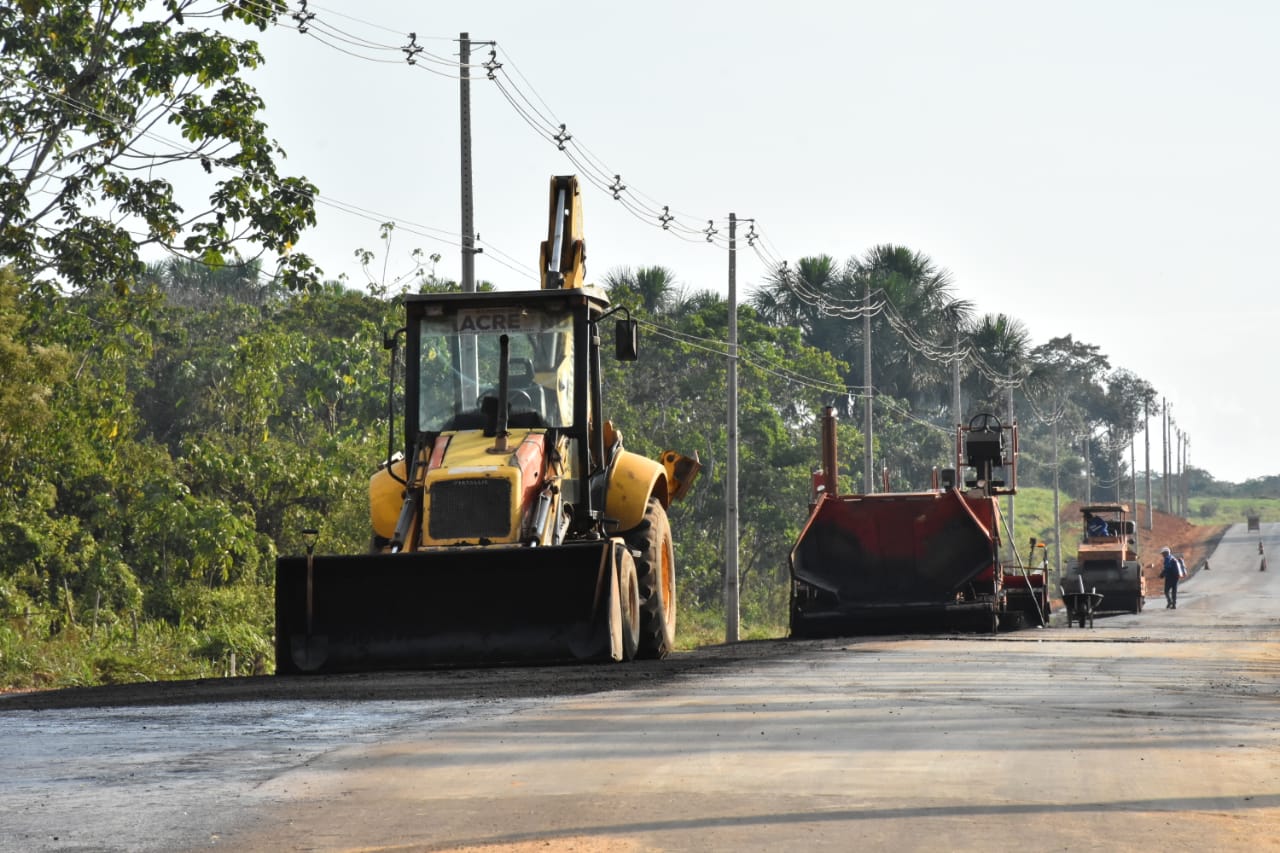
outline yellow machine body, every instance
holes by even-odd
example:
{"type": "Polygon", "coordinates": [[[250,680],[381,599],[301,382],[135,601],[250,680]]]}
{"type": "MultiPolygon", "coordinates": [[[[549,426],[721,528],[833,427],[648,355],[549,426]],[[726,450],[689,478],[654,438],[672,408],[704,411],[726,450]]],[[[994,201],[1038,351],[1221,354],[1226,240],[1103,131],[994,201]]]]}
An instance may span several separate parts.
{"type": "MultiPolygon", "coordinates": [[[[412,294],[406,297],[402,449],[369,479],[371,553],[282,557],[276,563],[276,661],[279,674],[405,668],[483,662],[623,659],[664,656],[675,644],[675,551],[665,509],[692,486],[700,463],[668,449],[656,461],[622,448],[622,434],[601,416],[601,327],[616,312],[603,291],[585,283],[580,194],[576,177],[552,178],[547,237],[541,244],[542,287],[538,291],[412,294]]],[[[616,320],[614,355],[623,361],[637,358],[636,320],[616,320]]]]}

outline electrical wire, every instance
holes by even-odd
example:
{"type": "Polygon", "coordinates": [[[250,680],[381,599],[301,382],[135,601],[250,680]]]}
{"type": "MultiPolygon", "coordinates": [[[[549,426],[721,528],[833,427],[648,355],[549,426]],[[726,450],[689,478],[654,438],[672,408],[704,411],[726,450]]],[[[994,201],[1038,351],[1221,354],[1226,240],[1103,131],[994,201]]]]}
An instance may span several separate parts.
{"type": "MultiPolygon", "coordinates": [[[[479,65],[472,63],[466,68],[483,70],[520,119],[545,140],[557,145],[586,181],[615,199],[637,220],[669,232],[685,242],[705,242],[725,249],[729,244],[711,218],[704,229],[687,224],[688,214],[671,213],[669,205],[659,205],[652,197],[622,183],[621,173],[612,171],[579,140],[575,139],[518,67],[508,50],[502,48],[503,62],[497,62],[498,44],[490,41],[490,61],[479,65]],[[509,64],[533,94],[531,99],[505,69],[509,64]]],[[[999,387],[1016,387],[1024,382],[1028,370],[1012,375],[997,371],[971,347],[938,347],[916,333],[880,289],[874,303],[846,301],[811,289],[787,268],[753,218],[748,245],[767,268],[776,270],[779,278],[801,301],[827,315],[851,320],[882,314],[907,345],[927,359],[948,365],[962,358],[970,363],[985,377],[999,387]]],[[[286,16],[259,0],[243,0],[244,4],[272,17],[274,25],[292,29],[348,56],[381,64],[405,63],[456,80],[463,66],[458,61],[431,53],[417,45],[417,33],[409,32],[409,45],[397,45],[365,38],[324,21],[302,0],[297,7],[285,5],[286,16]],[[418,58],[450,68],[452,73],[417,65],[418,58]]],[[[455,246],[461,245],[453,233],[393,218],[398,226],[413,234],[455,246]]],[[[374,220],[377,215],[358,206],[317,195],[317,202],[348,214],[374,220]]],[[[495,262],[526,277],[536,278],[510,256],[495,249],[495,262]]],[[[321,7],[313,8],[397,36],[400,31],[321,7]]]]}
{"type": "MultiPolygon", "coordinates": [[[[391,222],[407,233],[455,247],[461,247],[461,240],[457,233],[377,212],[355,204],[318,193],[314,197],[315,203],[346,214],[380,224],[391,222]]],[[[82,102],[26,79],[25,84],[64,106],[88,114],[121,130],[130,131],[134,127],[120,118],[107,115],[82,102]]],[[[137,134],[138,138],[147,138],[172,150],[174,158],[189,158],[201,155],[200,150],[146,129],[137,134]]],[[[493,262],[510,270],[527,279],[538,280],[536,273],[490,243],[485,243],[494,253],[493,262]]],[[[17,82],[13,76],[0,69],[0,77],[10,86],[17,82]]],[[[186,257],[168,244],[159,244],[167,252],[177,257],[186,257]]],[[[231,164],[223,164],[229,169],[244,175],[249,173],[231,164]]],[[[128,233],[145,241],[150,236],[126,229],[128,233]]],[[[56,173],[46,172],[48,179],[56,179],[56,173]]]]}
{"type": "MultiPolygon", "coordinates": [[[[727,238],[712,220],[672,211],[670,206],[657,203],[652,197],[624,184],[620,173],[609,169],[591,150],[573,137],[546,101],[529,82],[507,50],[494,42],[472,41],[490,46],[488,62],[467,64],[466,68],[476,71],[483,70],[519,118],[547,142],[557,145],[585,182],[620,202],[628,213],[644,224],[664,230],[686,243],[705,243],[720,249],[728,248],[727,238]],[[506,65],[511,65],[521,83],[506,72],[506,65]],[[708,222],[705,228],[691,222],[708,222]]],[[[334,15],[386,33],[403,34],[400,30],[339,13],[320,6],[311,7],[306,0],[300,0],[296,6],[285,3],[285,14],[259,0],[242,0],[245,4],[272,18],[274,25],[294,30],[348,56],[380,64],[403,62],[451,79],[460,79],[463,65],[457,61],[430,53],[417,44],[416,32],[410,32],[408,45],[397,45],[359,35],[323,19],[318,12],[334,15]],[[418,58],[447,67],[447,72],[417,64],[418,58]]],[[[440,36],[429,40],[445,41],[440,36]]]]}

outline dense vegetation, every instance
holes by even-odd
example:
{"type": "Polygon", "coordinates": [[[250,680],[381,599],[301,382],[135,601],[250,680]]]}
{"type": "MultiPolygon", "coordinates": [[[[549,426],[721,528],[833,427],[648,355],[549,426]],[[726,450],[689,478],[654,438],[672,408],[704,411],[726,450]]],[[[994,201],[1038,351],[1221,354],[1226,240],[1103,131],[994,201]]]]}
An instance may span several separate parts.
{"type": "MultiPolygon", "coordinates": [[[[276,170],[282,154],[260,119],[261,100],[240,78],[263,59],[255,43],[227,35],[239,25],[261,29],[288,12],[283,2],[219,3],[208,0],[74,0],[53,4],[22,1],[0,10],[0,364],[0,686],[85,683],[218,674],[236,659],[242,671],[270,669],[274,558],[300,550],[300,529],[319,527],[321,551],[358,553],[368,546],[366,477],[386,452],[388,361],[383,336],[399,326],[402,291],[453,288],[421,268],[406,281],[354,289],[317,281],[319,271],[292,244],[314,217],[315,186],[276,170]],[[184,211],[176,188],[203,188],[207,202],[184,211]],[[146,268],[140,259],[161,252],[172,260],[146,268]],[[164,127],[181,136],[181,145],[156,134],[164,127]]],[[[989,410],[1022,424],[1016,542],[1053,528],[1051,486],[1081,498],[1127,496],[1133,449],[1157,397],[1155,389],[1070,333],[1034,346],[1019,320],[1002,314],[978,316],[929,256],[901,246],[877,246],[845,262],[817,255],[776,270],[739,310],[740,558],[744,635],[778,633],[786,621],[786,555],[804,521],[817,449],[816,416],[828,404],[840,411],[841,489],[863,488],[861,412],[872,397],[874,467],[894,491],[924,487],[935,467],[950,467],[956,417],[989,410]]],[[[615,269],[602,283],[645,324],[642,361],[605,368],[606,409],[633,449],[650,455],[668,447],[701,454],[705,473],[686,502],[675,505],[682,621],[697,636],[720,635],[725,502],[727,303],[714,293],[681,291],[668,269],[615,269]]],[[[1280,476],[1233,487],[1193,467],[1174,483],[1172,507],[1211,522],[1252,509],[1274,516],[1280,476]]]]}
{"type": "MultiPolygon", "coordinates": [[[[361,552],[368,543],[366,476],[386,451],[387,333],[401,322],[398,294],[358,292],[334,284],[301,292],[283,291],[252,269],[172,262],[154,266],[123,293],[86,290],[69,294],[0,271],[0,680],[13,685],[204,675],[224,672],[234,651],[242,671],[271,667],[273,558],[300,550],[299,530],[319,526],[324,552],[361,552]]],[[[666,447],[699,452],[706,471],[689,498],[673,508],[681,571],[681,613],[704,637],[719,634],[723,574],[726,303],[715,294],[682,292],[662,268],[614,271],[604,280],[615,301],[628,305],[645,321],[641,362],[608,366],[606,407],[633,450],[653,454],[666,447]]],[[[785,623],[786,555],[803,521],[817,449],[816,412],[832,402],[847,406],[848,362],[806,341],[806,330],[789,322],[768,323],[755,307],[740,309],[741,561],[744,635],[777,634],[785,623]]],[[[933,465],[947,466],[951,418],[944,405],[923,403],[937,378],[924,372],[920,380],[896,379],[899,396],[876,396],[876,459],[887,462],[894,489],[923,487],[933,465]]],[[[1261,481],[1234,488],[1193,469],[1192,517],[1238,516],[1268,490],[1261,481]]],[[[1024,486],[1050,487],[1048,428],[1031,417],[1023,422],[1024,486]]],[[[1052,531],[1052,493],[1030,488],[1019,497],[1017,541],[1052,531]]],[[[862,436],[846,418],[840,423],[843,489],[856,488],[862,436]]],[[[1084,465],[1075,448],[1063,443],[1059,458],[1064,491],[1080,496],[1084,465]]],[[[1103,372],[1072,399],[1106,401],[1109,374],[1103,372]]],[[[1071,410],[1100,437],[1111,408],[1071,410]]],[[[1111,456],[1106,440],[1094,440],[1092,470],[1106,473],[1111,456]]],[[[413,282],[417,289],[453,287],[428,276],[413,282]]],[[[1024,354],[1031,371],[1042,369],[1031,349],[1024,354]]],[[[876,353],[901,349],[889,340],[876,353]]]]}

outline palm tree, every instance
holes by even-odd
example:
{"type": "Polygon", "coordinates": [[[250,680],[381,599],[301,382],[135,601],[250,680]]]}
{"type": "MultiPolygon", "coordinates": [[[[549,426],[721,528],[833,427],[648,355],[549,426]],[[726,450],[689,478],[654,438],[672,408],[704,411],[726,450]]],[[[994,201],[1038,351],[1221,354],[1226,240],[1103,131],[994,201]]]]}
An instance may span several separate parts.
{"type": "MultiPolygon", "coordinates": [[[[801,258],[793,269],[784,266],[771,272],[764,285],[755,291],[748,301],[765,323],[778,327],[799,328],[804,343],[830,353],[851,367],[861,361],[860,334],[854,319],[861,314],[863,297],[854,291],[854,283],[830,255],[819,255],[801,258]]],[[[846,383],[857,386],[852,369],[845,376],[846,383]]]]}
{"type": "Polygon", "coordinates": [[[968,335],[976,372],[969,387],[974,408],[992,411],[1006,411],[1008,388],[1021,386],[1031,372],[1030,355],[1030,333],[1021,321],[1001,313],[983,315],[970,329],[968,335]]]}
{"type": "Polygon", "coordinates": [[[621,267],[608,271],[603,280],[603,284],[615,304],[629,304],[651,315],[666,313],[679,302],[680,291],[673,271],[663,266],[655,265],[641,268],[621,267]]]}
{"type": "Polygon", "coordinates": [[[960,333],[973,313],[972,303],[954,297],[951,273],[937,266],[926,254],[902,246],[884,244],[871,247],[862,258],[851,261],[849,273],[860,293],[871,288],[874,304],[881,306],[872,324],[872,377],[879,392],[910,401],[913,407],[926,409],[938,415],[949,403],[950,365],[960,333]]]}
{"type": "Polygon", "coordinates": [[[196,307],[226,298],[243,304],[262,305],[274,293],[274,285],[271,279],[263,279],[261,261],[257,258],[239,263],[212,266],[193,259],[172,258],[168,260],[149,264],[142,278],[144,282],[155,284],[172,302],[183,306],[196,307]]]}

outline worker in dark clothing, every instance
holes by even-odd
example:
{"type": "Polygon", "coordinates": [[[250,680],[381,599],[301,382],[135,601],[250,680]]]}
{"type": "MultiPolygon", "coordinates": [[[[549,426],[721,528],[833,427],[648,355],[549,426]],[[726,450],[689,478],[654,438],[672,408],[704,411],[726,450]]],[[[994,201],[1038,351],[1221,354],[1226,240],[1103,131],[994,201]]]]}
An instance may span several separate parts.
{"type": "Polygon", "coordinates": [[[1161,549],[1163,560],[1163,567],[1160,575],[1164,580],[1164,592],[1167,603],[1167,609],[1176,609],[1178,583],[1180,575],[1179,565],[1168,546],[1161,549]]]}
{"type": "Polygon", "coordinates": [[[1107,522],[1103,518],[1090,514],[1086,514],[1086,527],[1087,535],[1091,537],[1096,536],[1108,536],[1110,533],[1107,522]]]}

